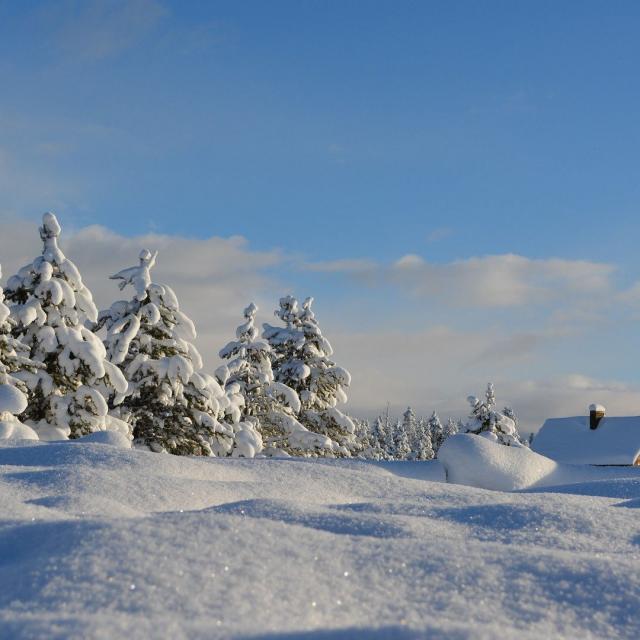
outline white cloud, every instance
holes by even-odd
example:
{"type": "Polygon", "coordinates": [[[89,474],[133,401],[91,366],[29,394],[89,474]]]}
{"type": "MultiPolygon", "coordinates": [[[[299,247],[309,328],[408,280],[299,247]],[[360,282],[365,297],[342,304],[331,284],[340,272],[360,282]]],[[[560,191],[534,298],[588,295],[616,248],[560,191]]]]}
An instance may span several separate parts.
{"type": "Polygon", "coordinates": [[[493,255],[481,257],[473,257],[444,264],[429,263],[418,255],[408,254],[389,265],[377,264],[370,261],[349,259],[315,263],[306,266],[309,270],[350,274],[368,284],[386,283],[398,286],[418,297],[430,297],[442,300],[454,306],[471,307],[515,307],[561,301],[583,297],[608,295],[613,292],[612,279],[615,269],[613,265],[583,260],[543,259],[532,259],[512,254],[493,255]]]}
{"type": "Polygon", "coordinates": [[[504,307],[523,306],[564,299],[569,296],[609,293],[612,287],[611,277],[616,268],[608,264],[585,261],[575,261],[556,259],[532,259],[512,254],[474,257],[442,265],[436,265],[425,262],[421,264],[416,256],[406,256],[394,264],[387,276],[394,282],[409,289],[413,294],[421,296],[439,296],[456,305],[478,307],[504,307]]]}
{"type": "Polygon", "coordinates": [[[392,266],[397,270],[415,270],[424,268],[426,264],[425,260],[421,257],[417,255],[413,254],[407,254],[396,261],[392,266]]]}

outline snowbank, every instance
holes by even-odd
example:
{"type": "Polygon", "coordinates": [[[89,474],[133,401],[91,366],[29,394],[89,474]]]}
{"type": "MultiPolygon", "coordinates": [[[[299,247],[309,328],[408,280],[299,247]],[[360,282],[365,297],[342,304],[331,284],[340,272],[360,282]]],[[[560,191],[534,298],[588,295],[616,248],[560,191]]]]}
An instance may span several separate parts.
{"type": "Polygon", "coordinates": [[[523,447],[511,447],[499,444],[481,436],[466,434],[458,434],[447,439],[439,451],[438,458],[444,466],[448,482],[499,491],[511,491],[537,487],[544,487],[611,479],[629,473],[623,469],[593,467],[586,465],[572,465],[559,463],[523,447]]]}

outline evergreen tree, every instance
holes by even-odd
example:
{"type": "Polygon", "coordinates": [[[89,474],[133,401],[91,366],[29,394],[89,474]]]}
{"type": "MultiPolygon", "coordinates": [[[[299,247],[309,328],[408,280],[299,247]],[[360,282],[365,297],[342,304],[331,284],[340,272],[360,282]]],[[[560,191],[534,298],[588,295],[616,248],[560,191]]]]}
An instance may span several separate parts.
{"type": "Polygon", "coordinates": [[[393,422],[390,418],[388,406],[386,412],[384,415],[384,431],[385,439],[383,444],[383,448],[385,453],[385,459],[390,460],[395,460],[397,455],[396,448],[396,433],[398,422],[393,422]]]}
{"type": "Polygon", "coordinates": [[[326,443],[326,437],[309,431],[296,419],[296,414],[302,409],[298,393],[282,382],[275,381],[271,363],[272,349],[268,342],[258,339],[258,331],[255,325],[255,316],[258,309],[252,302],[244,311],[244,321],[236,330],[236,340],[229,342],[219,353],[220,357],[228,362],[216,371],[216,377],[227,389],[232,385],[237,385],[244,400],[242,410],[242,420],[252,422],[261,433],[265,448],[263,452],[267,455],[303,455],[307,452],[326,443]]]}
{"type": "Polygon", "coordinates": [[[330,358],[333,352],[331,345],[322,334],[311,308],[313,298],[307,298],[300,309],[295,298],[287,296],[280,300],[280,307],[274,314],[284,322],[285,327],[276,327],[265,323],[263,335],[272,348],[272,360],[275,379],[298,392],[301,403],[298,419],[308,430],[326,438],[322,447],[316,447],[311,454],[348,456],[354,444],[354,425],[351,419],[336,408],[336,404],[347,402],[346,390],[351,382],[350,374],[344,369],[336,365],[330,358]]]}
{"type": "Polygon", "coordinates": [[[61,229],[55,215],[46,212],[39,232],[44,245],[42,254],[9,279],[5,292],[6,298],[11,304],[12,336],[22,341],[28,350],[28,357],[40,365],[36,371],[22,371],[21,376],[29,390],[29,403],[21,418],[37,432],[41,439],[75,438],[97,430],[114,429],[129,433],[126,425],[108,414],[106,396],[125,393],[127,383],[120,371],[108,361],[103,344],[90,328],[97,315],[91,294],[83,283],[77,267],[65,257],[57,244],[61,229]]]}
{"type": "Polygon", "coordinates": [[[436,411],[434,410],[427,423],[427,428],[430,434],[433,449],[436,456],[439,449],[444,439],[444,428],[436,411]]]}
{"type": "Polygon", "coordinates": [[[468,401],[471,407],[471,413],[468,422],[465,426],[465,432],[482,435],[507,446],[524,446],[517,429],[516,424],[512,418],[496,410],[496,403],[494,385],[489,382],[485,394],[485,399],[481,401],[476,396],[469,396],[468,401]]]}
{"type": "Polygon", "coordinates": [[[371,436],[370,436],[372,452],[371,457],[377,460],[382,460],[387,459],[386,448],[385,450],[386,436],[386,432],[385,423],[383,417],[379,416],[374,422],[371,429],[371,436]]]}
{"type": "Polygon", "coordinates": [[[0,439],[14,438],[21,439],[39,439],[35,431],[20,421],[17,416],[25,411],[27,407],[29,389],[25,381],[20,377],[23,372],[32,376],[43,366],[29,359],[29,349],[11,334],[12,324],[10,318],[10,311],[4,302],[4,293],[0,286],[0,439]]]}
{"type": "Polygon", "coordinates": [[[434,458],[435,454],[431,437],[431,430],[428,425],[428,423],[424,418],[420,418],[417,422],[416,427],[416,438],[414,446],[415,455],[415,459],[420,460],[429,460],[434,458]]]}
{"type": "Polygon", "coordinates": [[[177,298],[169,286],[152,283],[150,272],[158,254],[143,250],[139,257],[139,265],[123,270],[111,277],[118,280],[121,291],[129,284],[136,290],[131,300],[115,302],[110,309],[99,314],[98,329],[106,328],[105,344],[111,361],[123,371],[130,382],[126,396],[119,404],[120,416],[132,426],[135,444],[148,446],[152,451],[163,451],[180,455],[231,455],[251,457],[261,450],[261,440],[252,423],[240,422],[243,399],[238,384],[230,384],[225,392],[213,377],[202,372],[202,360],[192,341],[196,336],[193,322],[180,310],[177,298]]]}
{"type": "Polygon", "coordinates": [[[373,429],[368,420],[362,419],[352,419],[354,423],[355,429],[354,436],[355,440],[355,444],[352,450],[352,455],[356,455],[361,458],[368,459],[377,459],[374,446],[373,433],[373,429]]]}
{"type": "Polygon", "coordinates": [[[411,452],[409,437],[407,430],[407,425],[404,420],[402,422],[398,421],[396,425],[394,443],[394,458],[400,460],[406,460],[410,458],[411,452]]]}
{"type": "Polygon", "coordinates": [[[416,416],[412,408],[408,406],[403,415],[402,422],[402,429],[406,438],[408,451],[405,457],[407,458],[414,459],[417,457],[417,435],[418,426],[416,416]]]}
{"type": "Polygon", "coordinates": [[[459,432],[460,427],[460,423],[455,421],[453,418],[449,417],[444,427],[443,442],[449,437],[459,432]]]}
{"type": "Polygon", "coordinates": [[[525,446],[530,447],[530,443],[528,439],[520,436],[519,429],[520,427],[519,420],[513,409],[509,406],[505,406],[502,412],[506,417],[511,419],[514,423],[515,429],[518,434],[519,441],[525,446]]]}

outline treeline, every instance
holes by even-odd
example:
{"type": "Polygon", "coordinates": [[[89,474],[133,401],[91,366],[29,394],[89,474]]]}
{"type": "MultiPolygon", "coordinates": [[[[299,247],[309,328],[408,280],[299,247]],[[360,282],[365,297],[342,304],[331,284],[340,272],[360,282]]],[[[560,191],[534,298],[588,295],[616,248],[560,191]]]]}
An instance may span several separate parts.
{"type": "Polygon", "coordinates": [[[488,383],[483,400],[471,395],[468,400],[471,408],[470,415],[464,420],[449,417],[443,424],[437,412],[433,411],[430,417],[417,417],[413,409],[409,406],[400,418],[392,419],[388,409],[373,421],[356,420],[356,440],[358,444],[357,455],[364,458],[379,460],[429,460],[437,457],[438,451],[447,438],[458,433],[468,433],[481,434],[505,445],[514,446],[528,446],[529,442],[522,439],[519,433],[518,418],[509,406],[505,406],[501,411],[497,411],[494,384],[488,383]]]}

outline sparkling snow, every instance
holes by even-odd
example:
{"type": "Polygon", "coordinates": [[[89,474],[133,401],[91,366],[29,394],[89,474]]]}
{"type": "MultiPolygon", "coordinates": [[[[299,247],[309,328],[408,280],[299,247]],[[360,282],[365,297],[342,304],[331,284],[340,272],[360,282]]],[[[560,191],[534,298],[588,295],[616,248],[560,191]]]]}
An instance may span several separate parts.
{"type": "Polygon", "coordinates": [[[0,449],[0,636],[4,638],[350,638],[524,638],[599,637],[636,638],[639,632],[638,601],[640,594],[640,474],[637,469],[617,470],[617,477],[517,493],[498,492],[446,483],[440,462],[373,463],[341,460],[187,458],[79,441],[58,443],[5,443],[0,449]]]}

